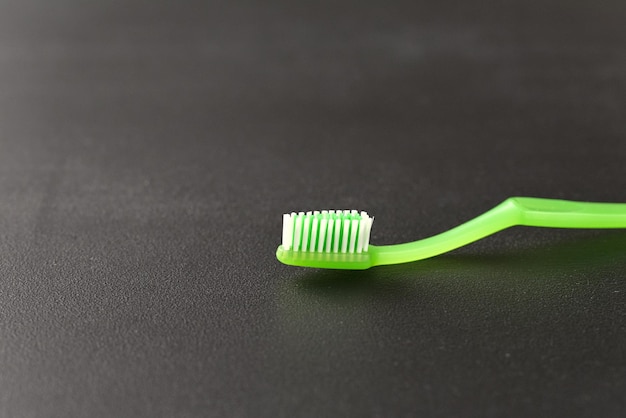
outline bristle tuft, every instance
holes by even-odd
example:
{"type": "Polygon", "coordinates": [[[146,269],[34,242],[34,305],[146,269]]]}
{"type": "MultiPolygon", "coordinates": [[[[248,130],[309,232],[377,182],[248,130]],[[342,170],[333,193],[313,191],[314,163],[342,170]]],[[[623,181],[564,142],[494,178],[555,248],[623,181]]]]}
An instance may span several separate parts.
{"type": "Polygon", "coordinates": [[[283,224],[282,245],[285,250],[291,250],[297,252],[360,253],[367,252],[369,247],[369,240],[373,219],[364,211],[360,212],[353,210],[324,210],[293,213],[283,215],[283,224]]]}

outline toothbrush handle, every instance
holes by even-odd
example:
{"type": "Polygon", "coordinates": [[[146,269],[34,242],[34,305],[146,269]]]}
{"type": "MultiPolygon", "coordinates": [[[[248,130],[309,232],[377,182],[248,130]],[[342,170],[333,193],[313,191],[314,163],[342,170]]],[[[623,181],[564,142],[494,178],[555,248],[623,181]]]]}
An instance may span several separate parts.
{"type": "Polygon", "coordinates": [[[561,228],[626,228],[626,203],[600,203],[580,202],[550,199],[519,197],[511,197],[489,211],[467,222],[440,234],[414,242],[402,244],[379,246],[369,245],[372,265],[394,264],[414,261],[435,256],[469,244],[499,231],[516,225],[561,228]]]}
{"type": "Polygon", "coordinates": [[[603,203],[581,202],[551,199],[520,197],[514,197],[509,199],[519,209],[519,225],[542,227],[569,228],[626,228],[626,203],[603,203]]]}

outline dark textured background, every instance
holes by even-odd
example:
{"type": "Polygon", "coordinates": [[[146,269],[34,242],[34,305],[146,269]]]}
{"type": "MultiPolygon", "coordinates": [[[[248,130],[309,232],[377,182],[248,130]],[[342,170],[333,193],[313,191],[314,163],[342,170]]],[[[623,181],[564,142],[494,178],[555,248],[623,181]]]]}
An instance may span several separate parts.
{"type": "Polygon", "coordinates": [[[355,272],[308,270],[280,265],[274,258],[284,211],[329,208],[365,209],[376,216],[372,243],[383,244],[412,240],[445,230],[515,195],[626,202],[626,4],[623,0],[466,2],[442,1],[263,2],[43,1],[3,1],[0,5],[0,417],[366,416],[622,416],[626,410],[626,231],[575,231],[515,228],[450,254],[422,262],[355,272]]]}

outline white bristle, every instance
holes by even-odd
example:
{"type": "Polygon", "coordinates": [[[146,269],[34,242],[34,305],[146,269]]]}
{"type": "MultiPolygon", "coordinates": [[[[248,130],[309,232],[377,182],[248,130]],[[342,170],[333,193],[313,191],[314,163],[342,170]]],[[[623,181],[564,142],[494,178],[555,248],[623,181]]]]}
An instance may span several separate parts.
{"type": "Polygon", "coordinates": [[[342,234],[341,251],[342,253],[346,253],[348,248],[349,238],[350,220],[348,219],[344,219],[343,222],[342,229],[343,227],[342,234]]]}
{"type": "Polygon", "coordinates": [[[365,238],[364,243],[364,251],[367,252],[368,250],[371,231],[373,221],[373,217],[368,217],[366,220],[365,238]]]}
{"type": "Polygon", "coordinates": [[[295,220],[295,226],[293,244],[293,250],[295,251],[299,251],[302,233],[302,228],[304,212],[299,212],[295,220]]]}
{"type": "Polygon", "coordinates": [[[357,254],[362,252],[364,247],[365,231],[366,220],[362,217],[361,218],[358,222],[359,223],[358,230],[357,246],[356,250],[357,254]]]}
{"type": "Polygon", "coordinates": [[[309,235],[311,218],[310,217],[310,211],[304,219],[304,224],[302,238],[302,251],[307,251],[308,249],[309,235]]]}
{"type": "Polygon", "coordinates": [[[283,214],[282,247],[286,250],[291,250],[295,252],[316,252],[358,254],[368,251],[369,241],[373,219],[365,212],[359,212],[355,210],[324,210],[283,214]]]}
{"type": "Polygon", "coordinates": [[[318,244],[317,252],[321,252],[324,250],[324,246],[327,229],[328,219],[323,217],[320,221],[319,233],[318,244]]]}
{"type": "Polygon", "coordinates": [[[355,219],[350,221],[351,223],[350,238],[348,250],[350,253],[354,253],[356,248],[356,242],[358,230],[358,227],[359,221],[355,219]]]}
{"type": "Polygon", "coordinates": [[[292,244],[293,232],[293,214],[283,214],[283,228],[282,243],[283,247],[287,250],[291,249],[292,244]]]}
{"type": "Polygon", "coordinates": [[[312,221],[311,233],[310,246],[310,251],[316,251],[317,238],[318,234],[318,227],[319,219],[315,216],[312,221]]]}
{"type": "Polygon", "coordinates": [[[334,222],[332,218],[329,218],[327,224],[327,228],[326,237],[327,237],[325,245],[325,252],[329,253],[330,251],[331,253],[331,247],[333,236],[333,232],[334,222]]]}
{"type": "Polygon", "coordinates": [[[333,252],[337,253],[338,251],[339,253],[340,236],[341,232],[341,220],[340,218],[336,218],[334,222],[334,229],[333,252]]]}

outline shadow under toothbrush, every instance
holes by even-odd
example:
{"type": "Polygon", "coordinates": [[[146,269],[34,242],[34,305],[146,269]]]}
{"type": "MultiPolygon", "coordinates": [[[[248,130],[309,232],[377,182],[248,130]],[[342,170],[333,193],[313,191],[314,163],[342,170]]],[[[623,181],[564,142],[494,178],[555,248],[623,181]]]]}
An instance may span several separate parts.
{"type": "Polygon", "coordinates": [[[574,280],[578,277],[597,278],[599,271],[617,264],[626,266],[626,231],[599,231],[592,236],[577,237],[549,244],[488,254],[473,254],[454,252],[432,258],[404,264],[374,267],[364,271],[322,270],[308,271],[292,283],[300,291],[322,296],[366,292],[377,292],[384,288],[386,292],[414,287],[416,283],[447,280],[456,283],[466,283],[474,288],[484,286],[489,288],[505,286],[531,286],[544,284],[548,281],[574,280]]]}

